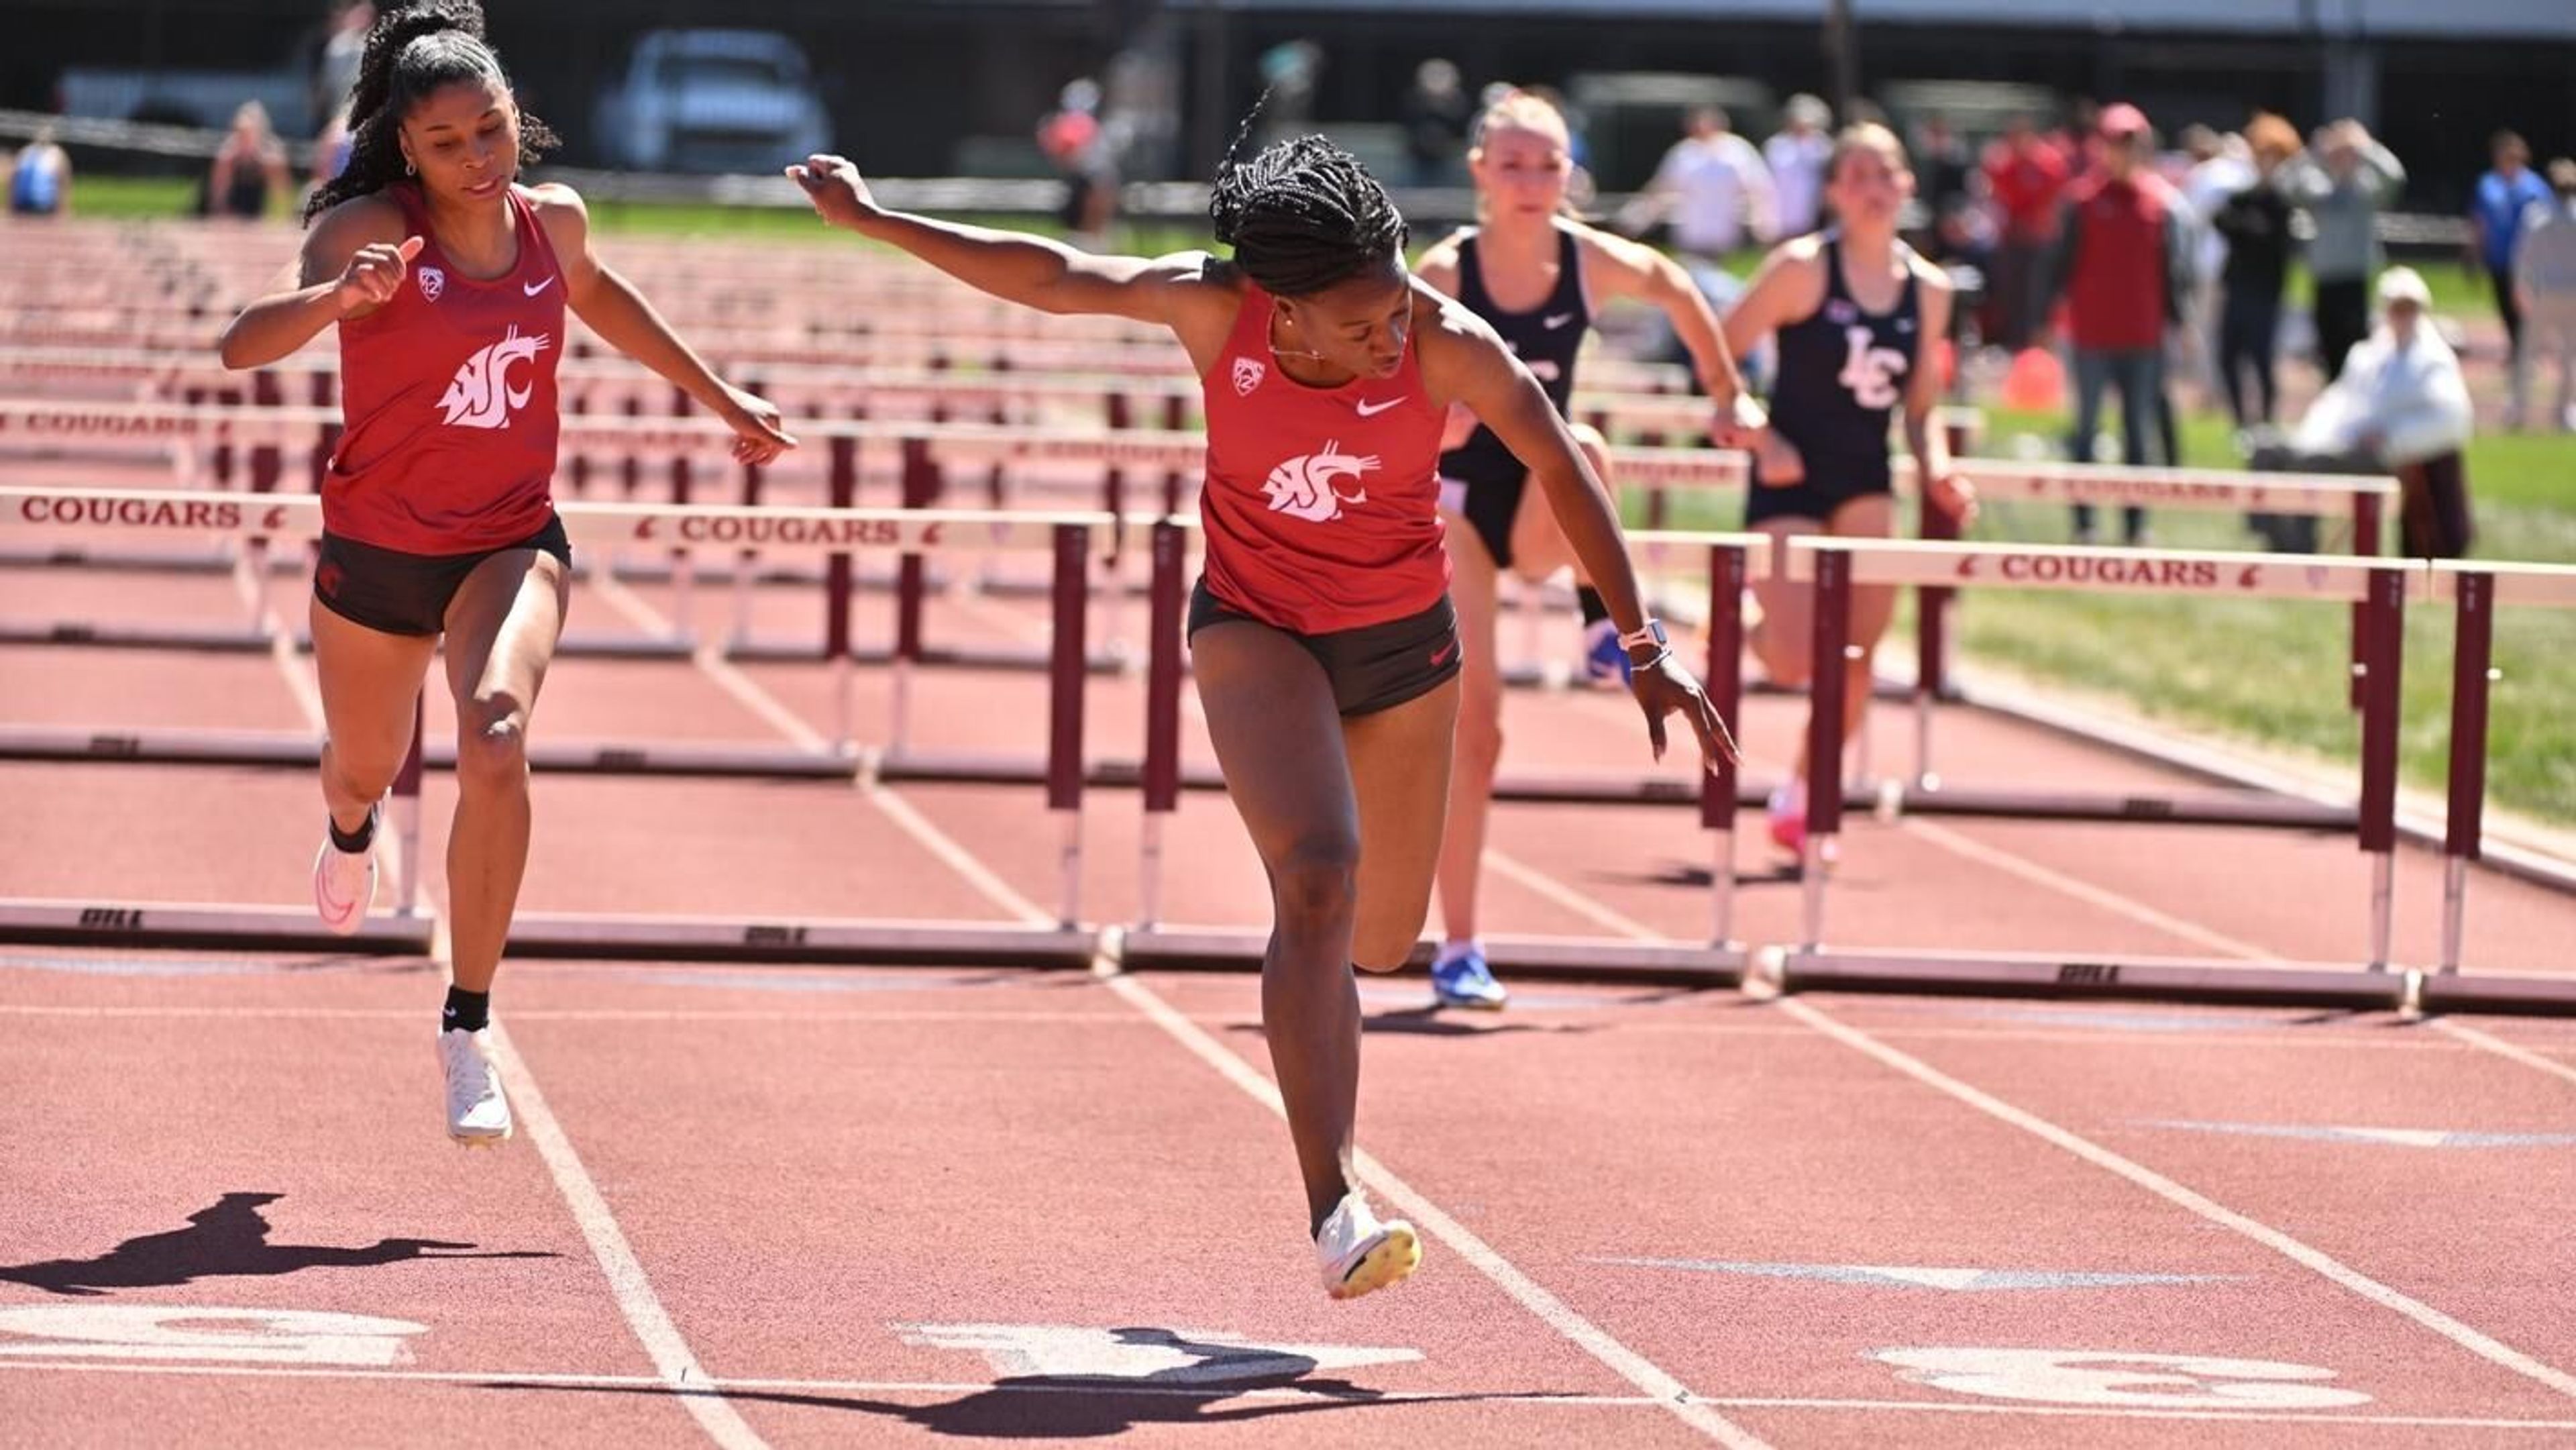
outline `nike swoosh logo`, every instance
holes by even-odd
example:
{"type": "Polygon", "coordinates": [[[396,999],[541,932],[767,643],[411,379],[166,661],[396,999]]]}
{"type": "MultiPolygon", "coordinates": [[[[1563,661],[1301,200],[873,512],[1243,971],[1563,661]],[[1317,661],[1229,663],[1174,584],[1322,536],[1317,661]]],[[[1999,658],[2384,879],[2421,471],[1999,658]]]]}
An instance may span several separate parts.
{"type": "Polygon", "coordinates": [[[1457,650],[1459,642],[1454,639],[1433,653],[1430,662],[1434,668],[1444,666],[1457,650]]]}
{"type": "Polygon", "coordinates": [[[1549,330],[1557,330],[1569,324],[1575,320],[1576,314],[1570,312],[1560,314],[1550,315],[1542,319],[1544,327],[1549,330]]]}
{"type": "Polygon", "coordinates": [[[526,296],[533,297],[540,294],[553,284],[556,279],[556,275],[551,275],[539,283],[531,285],[523,284],[523,291],[526,296]]]}
{"type": "Polygon", "coordinates": [[[1355,407],[1361,417],[1372,417],[1407,401],[1407,397],[1401,396],[1396,399],[1373,403],[1366,401],[1356,402],[1355,407]]]}

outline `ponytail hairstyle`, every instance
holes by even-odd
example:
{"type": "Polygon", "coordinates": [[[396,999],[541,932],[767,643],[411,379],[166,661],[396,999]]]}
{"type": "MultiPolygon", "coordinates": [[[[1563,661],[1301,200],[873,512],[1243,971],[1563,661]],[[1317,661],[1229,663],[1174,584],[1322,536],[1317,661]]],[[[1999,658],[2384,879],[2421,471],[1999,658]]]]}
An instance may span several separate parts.
{"type": "Polygon", "coordinates": [[[1406,224],[1382,186],[1355,157],[1319,134],[1274,143],[1246,161],[1234,159],[1252,123],[1248,115],[1211,190],[1210,215],[1215,240],[1232,248],[1235,262],[1256,285],[1275,296],[1301,298],[1400,259],[1409,234],[1406,224]]]}
{"type": "MultiPolygon", "coordinates": [[[[403,121],[417,103],[443,86],[460,81],[485,81],[507,92],[509,77],[484,37],[484,16],[478,0],[416,0],[379,16],[368,35],[357,80],[347,103],[351,158],[338,176],[317,190],[304,209],[306,222],[341,202],[380,191],[406,175],[398,134],[403,121]]],[[[543,122],[521,110],[518,116],[521,166],[532,164],[560,141],[543,122]]]]}

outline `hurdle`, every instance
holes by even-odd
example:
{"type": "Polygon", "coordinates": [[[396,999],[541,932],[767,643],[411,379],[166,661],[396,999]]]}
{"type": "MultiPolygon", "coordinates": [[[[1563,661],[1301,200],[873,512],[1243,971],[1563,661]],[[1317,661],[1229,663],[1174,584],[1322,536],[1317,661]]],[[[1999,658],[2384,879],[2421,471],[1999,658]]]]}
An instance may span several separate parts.
{"type": "MultiPolygon", "coordinates": [[[[510,948],[523,955],[918,962],[993,961],[1087,962],[1098,943],[1081,922],[1082,666],[1090,564],[1099,540],[1118,526],[1113,515],[1075,513],[655,507],[567,504],[558,509],[570,538],[586,548],[618,544],[729,549],[748,543],[846,558],[851,551],[1048,550],[1056,569],[1056,667],[1050,674],[1044,794],[1061,836],[1062,900],[1053,926],[828,919],[615,918],[597,915],[526,913],[514,925],[510,948]]],[[[172,945],[419,952],[430,929],[414,874],[397,881],[395,912],[349,938],[328,934],[307,910],[174,905],[169,903],[0,899],[0,939],[131,946],[172,945]]],[[[0,489],[0,531],[117,528],[162,534],[219,532],[247,538],[310,534],[319,528],[319,503],[307,494],[254,501],[152,491],[0,489]]],[[[443,763],[424,749],[416,715],[413,750],[396,783],[392,815],[403,862],[419,855],[418,790],[423,766],[443,763]]],[[[47,752],[40,732],[0,731],[0,758],[100,758],[95,738],[86,752],[47,752]]],[[[816,774],[856,784],[874,781],[874,764],[853,753],[807,753],[816,774]]],[[[265,763],[316,763],[319,741],[276,741],[265,763]]],[[[146,740],[129,738],[113,759],[192,758],[155,756],[146,740]]],[[[836,660],[845,718],[849,664],[845,649],[836,660]]],[[[538,769],[566,768],[538,747],[529,752],[538,769]]]]}
{"type": "Polygon", "coordinates": [[[1817,588],[1813,645],[1815,702],[1807,745],[1812,779],[1807,819],[1800,946],[1765,950],[1754,972],[1780,990],[1980,991],[2013,994],[2293,1002],[2395,1007],[2408,993],[2409,975],[2390,968],[2403,609],[2409,592],[2423,590],[2424,567],[2416,561],[2232,553],[1800,538],[1789,541],[1787,571],[1817,588]],[[1842,711],[1852,590],[1858,584],[1935,584],[1957,587],[2073,589],[2359,602],[2366,611],[2360,802],[2349,818],[2372,869],[2365,963],[2248,962],[2073,950],[2037,953],[1827,947],[1825,928],[1829,857],[1838,838],[1845,800],[1841,786],[1842,711]]]}
{"type": "MultiPolygon", "coordinates": [[[[1161,919],[1165,823],[1175,810],[1185,781],[1179,757],[1186,523],[1166,518],[1150,526],[1153,578],[1147,694],[1147,742],[1142,774],[1145,813],[1140,834],[1140,910],[1136,922],[1117,931],[1111,947],[1126,967],[1238,968],[1264,959],[1267,933],[1165,923],[1161,919]]],[[[1747,962],[1744,946],[1733,937],[1734,817],[1743,789],[1732,762],[1718,761],[1702,774],[1696,793],[1672,792],[1676,803],[1692,803],[1711,838],[1710,936],[1703,942],[1639,942],[1501,935],[1488,939],[1488,960],[1498,968],[1532,976],[1601,980],[1679,981],[1709,987],[1737,985],[1747,962]]],[[[1771,541],[1759,534],[1665,534],[1655,542],[1708,548],[1711,610],[1705,687],[1722,718],[1732,722],[1740,704],[1742,638],[1736,600],[1771,541]]],[[[1430,943],[1418,943],[1409,962],[1427,963],[1430,943]]]]}
{"type": "Polygon", "coordinates": [[[2469,867],[2483,856],[2485,773],[2492,688],[2504,675],[2493,666],[2493,618],[2498,607],[2576,608],[2576,567],[2474,563],[2443,560],[2430,565],[2431,599],[2453,606],[2455,643],[2443,860],[2443,909],[2438,962],[2422,979],[2420,1004],[2424,1010],[2515,1010],[2576,1013],[2576,977],[2528,973],[2463,971],[2469,867]]]}
{"type": "MultiPolygon", "coordinates": [[[[556,509],[573,541],[585,547],[651,546],[686,550],[760,548],[824,557],[829,570],[844,572],[854,551],[918,558],[929,552],[1030,551],[1048,543],[1051,528],[1081,526],[1096,548],[1108,546],[1120,522],[1106,513],[1018,511],[1005,515],[974,511],[646,506],[567,502],[556,509]]],[[[577,773],[849,778],[892,767],[915,779],[992,780],[982,765],[857,747],[852,693],[854,653],[848,646],[848,590],[842,589],[826,617],[826,640],[806,656],[830,670],[835,716],[830,748],[618,743],[537,743],[529,753],[536,769],[577,773]]],[[[311,495],[272,495],[256,499],[190,492],[0,488],[0,534],[43,537],[111,530],[156,537],[222,534],[243,539],[310,536],[319,531],[320,501],[311,495]]],[[[319,738],[296,732],[95,731],[53,727],[0,727],[0,758],[307,767],[319,762],[319,738]]],[[[903,659],[898,658],[888,738],[900,742],[910,728],[903,659]]],[[[443,745],[427,756],[432,768],[451,768],[453,756],[443,745]]],[[[1042,780],[1050,767],[1035,761],[1015,778],[1042,780]]]]}

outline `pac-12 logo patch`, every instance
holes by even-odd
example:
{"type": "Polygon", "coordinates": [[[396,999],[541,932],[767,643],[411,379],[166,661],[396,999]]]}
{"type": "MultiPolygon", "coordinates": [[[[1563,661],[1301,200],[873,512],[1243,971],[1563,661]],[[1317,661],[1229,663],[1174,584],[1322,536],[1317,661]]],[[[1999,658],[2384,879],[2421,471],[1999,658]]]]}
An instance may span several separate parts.
{"type": "Polygon", "coordinates": [[[418,285],[425,300],[435,303],[443,293],[446,278],[442,269],[435,267],[422,267],[417,270],[418,285]]]}
{"type": "Polygon", "coordinates": [[[1248,395],[1259,386],[1266,376],[1266,364],[1257,359],[1246,357],[1239,357],[1233,360],[1231,378],[1238,395],[1248,395]]]}

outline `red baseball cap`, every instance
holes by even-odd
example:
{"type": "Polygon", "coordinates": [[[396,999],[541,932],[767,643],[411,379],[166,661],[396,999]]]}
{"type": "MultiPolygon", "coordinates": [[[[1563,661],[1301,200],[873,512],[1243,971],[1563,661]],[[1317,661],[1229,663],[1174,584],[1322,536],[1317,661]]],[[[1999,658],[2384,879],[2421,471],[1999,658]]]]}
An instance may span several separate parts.
{"type": "Polygon", "coordinates": [[[2114,103],[2102,111],[2098,123],[2098,132],[2105,137],[2122,137],[2145,134],[2151,129],[2148,120],[2140,109],[2130,103],[2114,103]]]}

